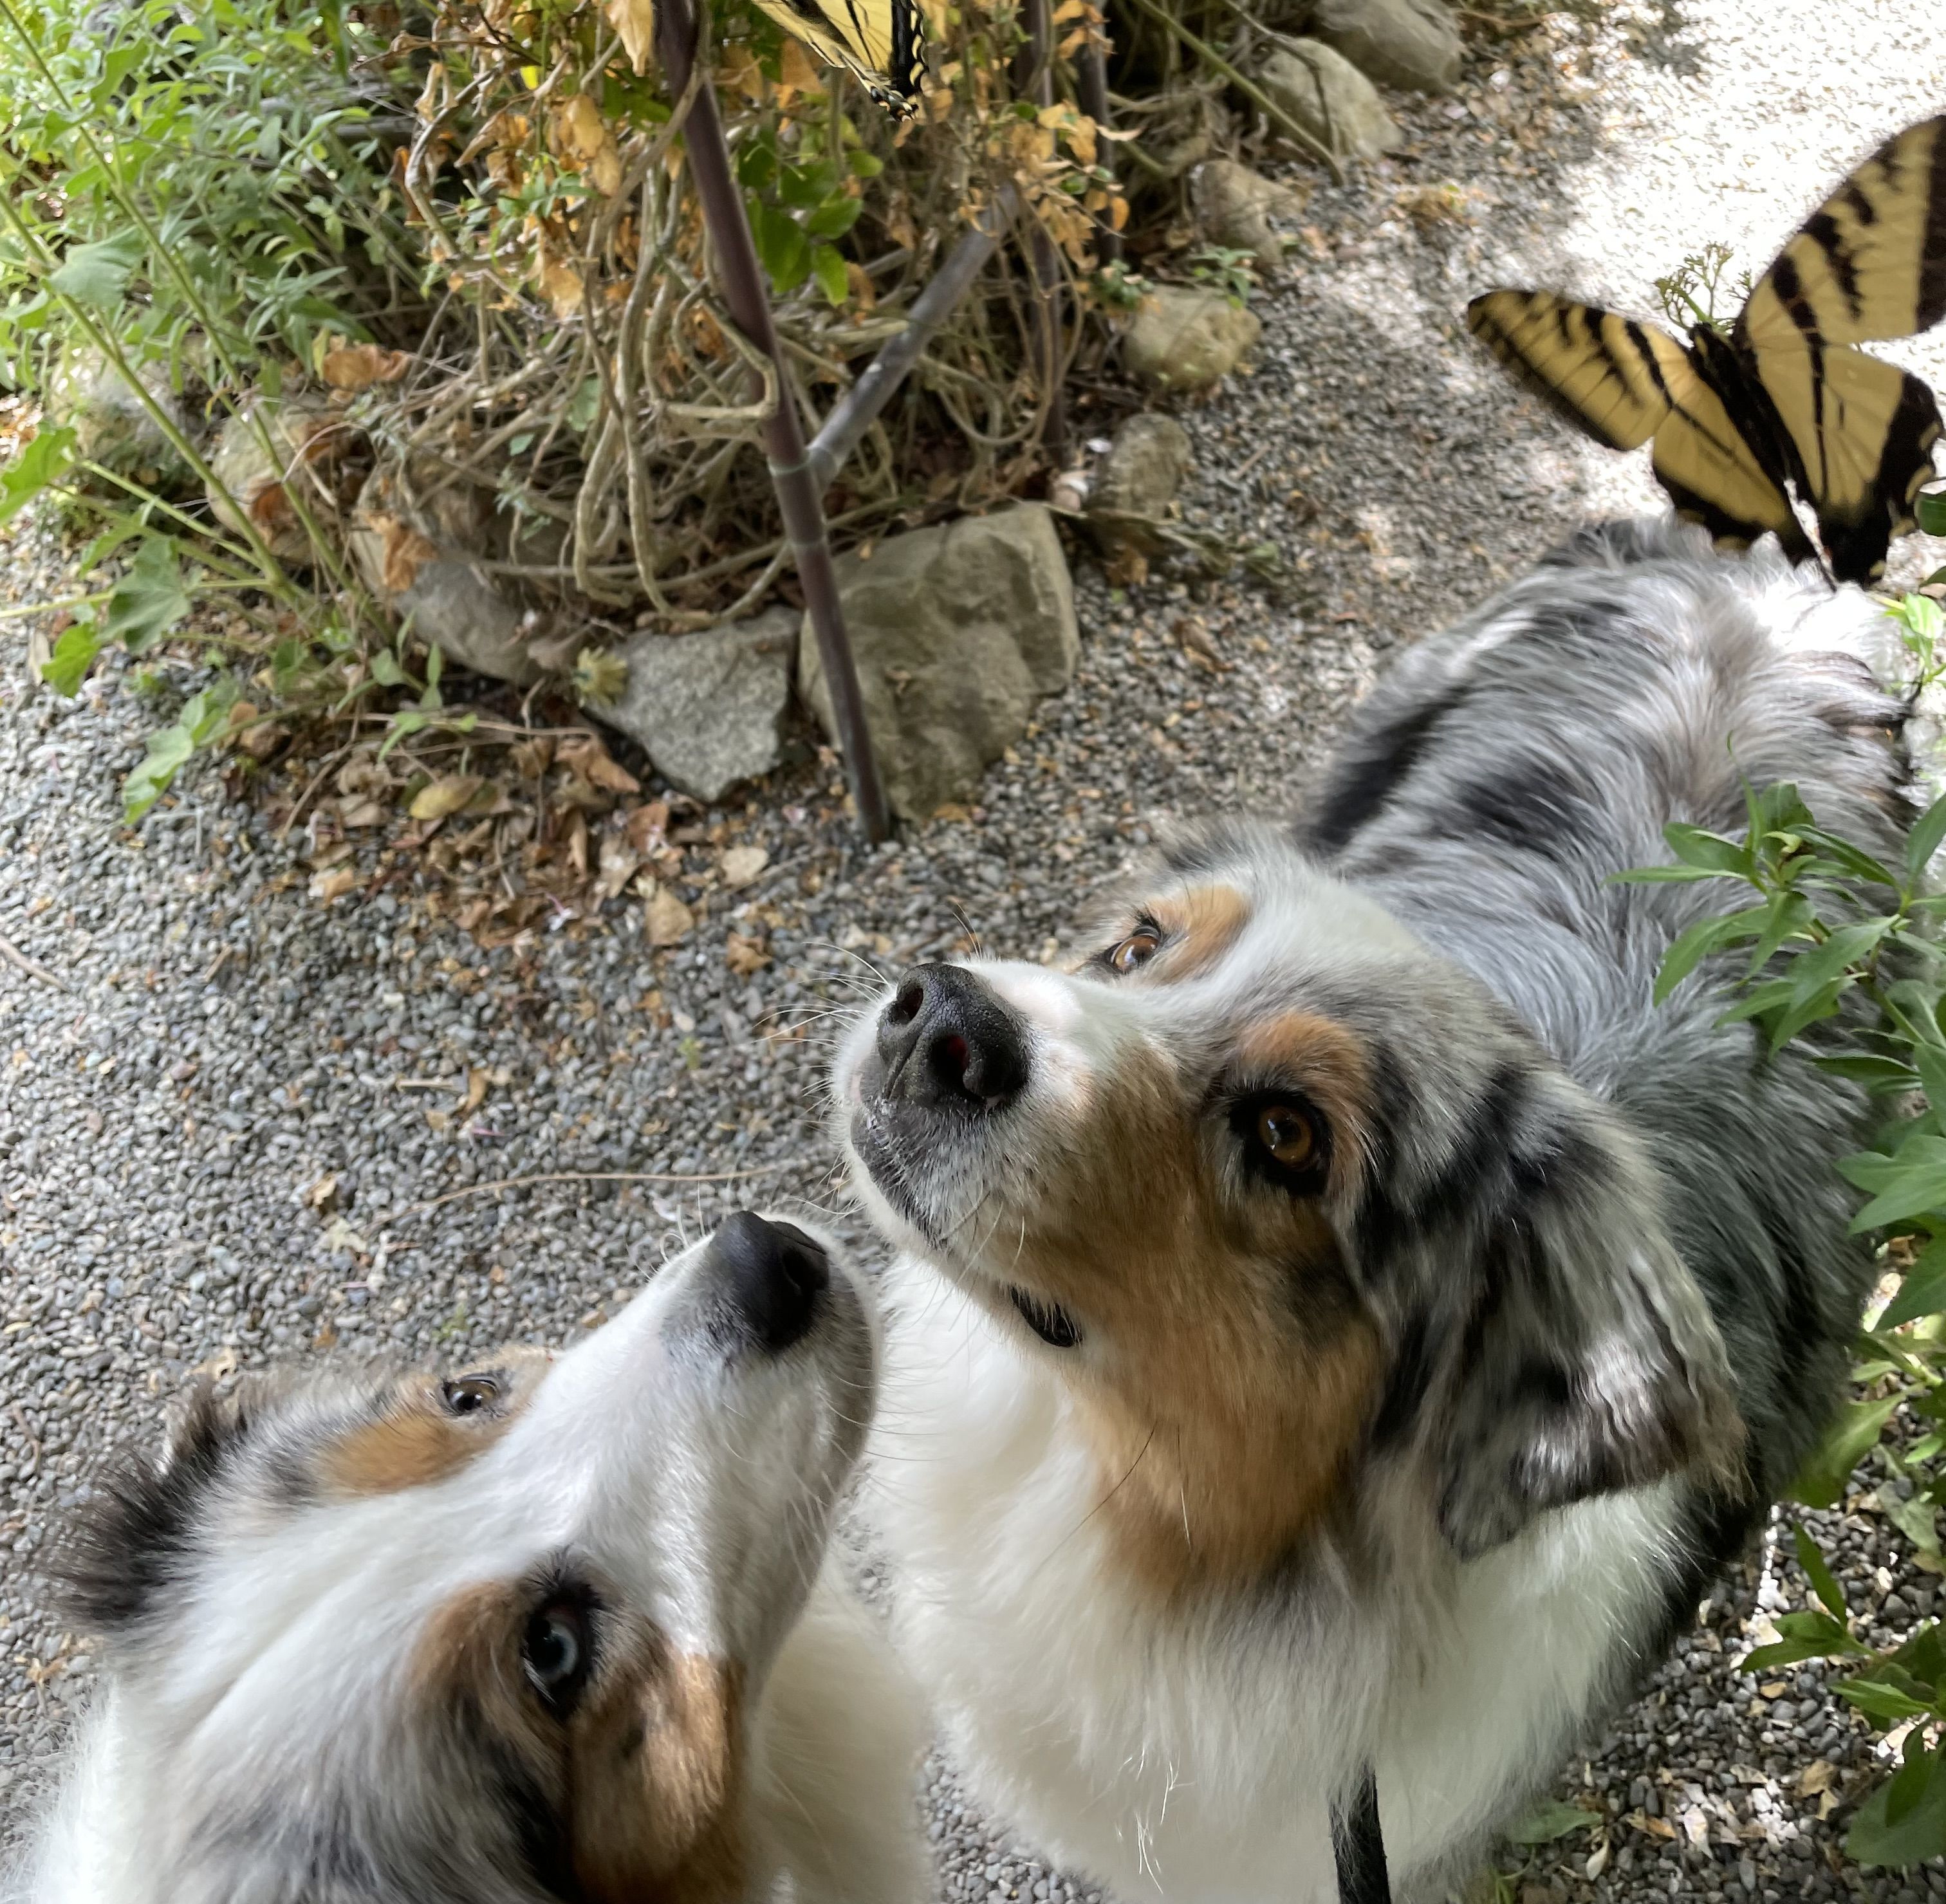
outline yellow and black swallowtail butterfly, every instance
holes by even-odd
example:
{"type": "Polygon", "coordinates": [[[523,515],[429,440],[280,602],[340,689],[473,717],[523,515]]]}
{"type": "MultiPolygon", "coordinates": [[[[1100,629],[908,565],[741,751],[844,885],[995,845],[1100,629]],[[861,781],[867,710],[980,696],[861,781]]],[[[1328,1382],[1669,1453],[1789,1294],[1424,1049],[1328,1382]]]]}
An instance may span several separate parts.
{"type": "Polygon", "coordinates": [[[1685,344],[1662,329],[1546,292],[1499,289],[1471,301],[1469,325],[1521,381],[1597,441],[1625,451],[1653,439],[1653,471],[1680,512],[1728,546],[1746,546],[1768,530],[1795,561],[1817,555],[1793,511],[1790,489],[1812,508],[1834,576],[1864,582],[1881,573],[1891,538],[1914,527],[1917,494],[1933,474],[1932,447],[1942,428],[1933,393],[1920,380],[1852,346],[1918,335],[1946,316],[1946,115],[1898,134],[1860,166],[1795,235],[1759,280],[1727,335],[1699,322],[1685,344]]]}
{"type": "Polygon", "coordinates": [[[761,11],[826,60],[851,73],[880,104],[901,119],[913,113],[919,93],[923,42],[923,23],[916,0],[755,0],[761,11]]]}

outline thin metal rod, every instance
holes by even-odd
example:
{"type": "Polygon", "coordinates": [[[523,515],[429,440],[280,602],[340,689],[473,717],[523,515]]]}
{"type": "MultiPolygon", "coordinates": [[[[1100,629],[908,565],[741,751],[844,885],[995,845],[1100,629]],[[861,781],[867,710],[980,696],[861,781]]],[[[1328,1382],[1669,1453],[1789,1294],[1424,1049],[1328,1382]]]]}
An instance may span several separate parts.
{"type": "MultiPolygon", "coordinates": [[[[1113,130],[1107,82],[1105,49],[1102,39],[1091,32],[1077,61],[1076,72],[1077,101],[1082,111],[1103,131],[1113,130]]],[[[1119,261],[1123,255],[1123,236],[1105,216],[1099,219],[1095,251],[1104,266],[1119,261]]],[[[1100,160],[1112,173],[1114,148],[1104,140],[1099,151],[1100,160]]]]}
{"type": "MultiPolygon", "coordinates": [[[[875,843],[891,837],[891,820],[871,741],[856,668],[844,621],[820,498],[780,352],[765,285],[731,164],[713,89],[706,82],[698,89],[684,128],[688,159],[731,319],[755,349],[776,366],[778,399],[762,430],[766,455],[820,653],[858,821],[867,838],[875,843]]],[[[656,15],[656,39],[669,90],[679,97],[687,88],[694,63],[697,26],[690,0],[663,0],[656,15]]]]}
{"type": "MultiPolygon", "coordinates": [[[[1057,466],[1065,460],[1067,435],[1062,362],[1061,271],[1058,250],[1044,224],[1036,216],[1032,220],[1031,252],[1038,298],[1036,324],[1047,395],[1046,443],[1057,466]]],[[[1028,41],[1016,61],[1016,75],[1021,90],[1044,109],[1053,103],[1053,39],[1048,0],[1024,0],[1028,41]]]]}
{"type": "Polygon", "coordinates": [[[809,455],[813,478],[820,491],[829,485],[864,434],[894,394],[941,324],[956,309],[996,248],[1018,208],[1017,194],[1012,186],[1003,187],[963,236],[910,307],[904,329],[886,343],[828,417],[811,443],[809,455]]]}

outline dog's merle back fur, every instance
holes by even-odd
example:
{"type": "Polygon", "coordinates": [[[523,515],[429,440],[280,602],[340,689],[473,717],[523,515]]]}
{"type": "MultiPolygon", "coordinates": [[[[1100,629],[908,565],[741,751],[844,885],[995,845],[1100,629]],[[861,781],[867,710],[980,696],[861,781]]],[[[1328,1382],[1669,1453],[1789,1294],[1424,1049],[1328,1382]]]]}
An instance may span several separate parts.
{"type": "MultiPolygon", "coordinates": [[[[1586,530],[1478,613],[1408,654],[1364,704],[1302,829],[1308,844],[1438,950],[1473,972],[1594,1095],[1612,1105],[1646,1147],[1663,1184],[1664,1220],[1722,1335],[1746,1435],[1749,1504],[1768,1500],[1790,1480],[1830,1412],[1870,1265],[1868,1251],[1846,1233],[1852,1199],[1830,1164],[1862,1128],[1866,1102],[1858,1087],[1817,1067],[1802,1045],[1768,1057],[1748,1024],[1722,1025],[1722,960],[1655,1005],[1652,979],[1673,937],[1700,917],[1744,902],[1720,883],[1612,884],[1612,873],[1667,859],[1659,822],[1676,819],[1734,836],[1747,826],[1746,788],[1792,780],[1820,822],[1893,865],[1911,812],[1902,704],[1879,685],[1859,650],[1873,646],[1870,606],[1854,593],[1817,597],[1779,560],[1752,557],[1740,588],[1689,530],[1627,521],[1586,530]]],[[[1724,1511],[1706,1531],[1706,1565],[1741,1537],[1746,1516],[1724,1511]]]]}

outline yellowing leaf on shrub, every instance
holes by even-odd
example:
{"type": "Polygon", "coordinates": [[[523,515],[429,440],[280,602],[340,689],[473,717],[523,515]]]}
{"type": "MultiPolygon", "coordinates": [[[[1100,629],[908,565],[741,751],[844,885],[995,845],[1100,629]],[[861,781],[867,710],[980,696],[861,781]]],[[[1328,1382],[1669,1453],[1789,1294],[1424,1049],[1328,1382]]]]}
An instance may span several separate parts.
{"type": "Polygon", "coordinates": [[[374,343],[335,348],[325,353],[319,368],[324,382],[334,388],[354,393],[375,384],[394,382],[404,375],[412,361],[409,353],[401,350],[386,350],[374,343]]]}
{"type": "Polygon", "coordinates": [[[565,320],[580,313],[583,299],[582,281],[578,272],[564,261],[543,252],[539,255],[535,273],[536,286],[557,318],[565,320]]]}
{"type": "Polygon", "coordinates": [[[445,776],[429,783],[413,798],[409,808],[410,816],[417,821],[441,820],[465,808],[480,788],[483,779],[477,775],[445,776]]]}
{"type": "Polygon", "coordinates": [[[647,73],[653,57],[654,7],[652,0],[604,0],[604,11],[620,37],[635,73],[639,76],[647,73]]]}
{"type": "Polygon", "coordinates": [[[556,106],[551,122],[550,143],[557,157],[581,170],[596,189],[605,193],[613,193],[620,184],[621,168],[618,148],[594,98],[585,91],[571,95],[556,106]]]}
{"type": "Polygon", "coordinates": [[[786,37],[780,58],[780,93],[782,103],[789,103],[789,95],[800,94],[814,97],[821,96],[826,88],[819,69],[796,39],[786,37]]]}

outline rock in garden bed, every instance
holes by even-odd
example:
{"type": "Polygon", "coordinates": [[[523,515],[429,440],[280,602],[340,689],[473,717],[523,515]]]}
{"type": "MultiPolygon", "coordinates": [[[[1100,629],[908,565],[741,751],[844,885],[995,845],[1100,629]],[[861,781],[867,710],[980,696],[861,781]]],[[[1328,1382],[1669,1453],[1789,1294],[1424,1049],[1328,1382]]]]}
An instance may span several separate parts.
{"type": "MultiPolygon", "coordinates": [[[[839,584],[879,761],[891,806],[904,818],[919,820],[976,793],[983,769],[1023,735],[1039,700],[1071,679],[1080,653],[1072,586],[1052,516],[1042,505],[1023,503],[989,515],[909,532],[880,542],[866,560],[851,554],[838,563],[839,584]]],[[[799,677],[806,698],[828,733],[836,734],[830,697],[807,617],[798,642],[799,677]]]]}
{"type": "Polygon", "coordinates": [[[1154,289],[1129,321],[1123,337],[1123,366],[1133,378],[1153,389],[1193,393],[1209,391],[1238,365],[1257,343],[1261,333],[1261,321],[1246,307],[1221,292],[1197,287],[1164,285],[1154,289]]]}
{"type": "Polygon", "coordinates": [[[1258,82],[1280,109],[1339,159],[1374,159],[1398,147],[1404,136],[1370,79],[1341,54],[1317,39],[1293,41],[1268,57],[1258,72],[1258,82]]]}

